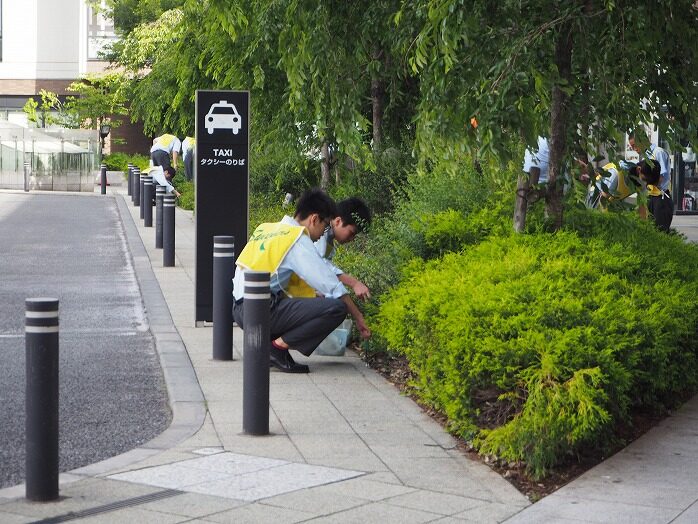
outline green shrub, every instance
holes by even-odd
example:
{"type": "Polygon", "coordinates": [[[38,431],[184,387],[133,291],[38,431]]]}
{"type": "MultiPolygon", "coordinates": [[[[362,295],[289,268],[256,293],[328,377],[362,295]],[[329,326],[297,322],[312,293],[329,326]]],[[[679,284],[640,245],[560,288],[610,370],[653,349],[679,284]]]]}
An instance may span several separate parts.
{"type": "Polygon", "coordinates": [[[591,445],[602,449],[610,443],[613,426],[628,419],[631,408],[669,406],[679,393],[695,388],[698,381],[696,326],[698,322],[698,282],[691,272],[698,262],[698,251],[675,236],[663,235],[629,217],[600,218],[590,215],[573,216],[578,226],[584,225],[586,233],[562,232],[551,234],[492,236],[483,243],[429,262],[414,261],[405,268],[404,281],[384,297],[375,331],[386,340],[392,350],[405,354],[415,375],[414,392],[425,402],[446,414],[453,432],[473,440],[481,452],[494,454],[504,459],[525,461],[530,471],[539,477],[569,454],[591,445]],[[495,409],[506,415],[492,425],[487,409],[495,409]],[[604,230],[602,225],[618,220],[616,232],[604,230]],[[486,392],[491,398],[489,403],[478,402],[486,392]]]}
{"type": "Polygon", "coordinates": [[[122,171],[126,172],[128,168],[128,163],[131,163],[142,170],[149,166],[150,159],[149,156],[137,154],[131,155],[124,153],[112,153],[112,154],[104,156],[103,161],[107,166],[107,169],[113,171],[122,171]]]}

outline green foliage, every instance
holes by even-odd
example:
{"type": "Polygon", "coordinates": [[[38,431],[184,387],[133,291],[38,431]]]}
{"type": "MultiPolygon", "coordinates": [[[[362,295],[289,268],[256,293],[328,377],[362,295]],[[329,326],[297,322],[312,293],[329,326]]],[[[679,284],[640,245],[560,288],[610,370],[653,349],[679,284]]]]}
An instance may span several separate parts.
{"type": "Polygon", "coordinates": [[[254,230],[259,224],[277,222],[281,220],[284,215],[294,215],[294,207],[282,208],[283,196],[270,194],[250,192],[249,215],[248,234],[251,235],[254,230]]]}
{"type": "Polygon", "coordinates": [[[41,89],[39,94],[41,99],[40,103],[31,98],[28,99],[23,108],[28,120],[35,123],[37,127],[44,128],[56,124],[70,126],[70,122],[64,112],[64,105],[61,101],[56,93],[41,89]]]}
{"type": "Polygon", "coordinates": [[[698,251],[679,237],[659,234],[651,226],[623,216],[601,217],[599,212],[574,215],[576,223],[584,226],[581,235],[573,232],[490,237],[480,244],[430,262],[413,262],[406,267],[404,280],[384,297],[374,330],[395,350],[406,355],[416,375],[413,391],[424,401],[447,415],[453,432],[474,439],[479,450],[510,460],[523,460],[534,475],[539,477],[566,457],[592,445],[601,450],[610,443],[612,426],[628,419],[630,408],[639,406],[657,408],[671,406],[680,393],[695,388],[698,382],[696,325],[698,321],[698,280],[692,270],[698,262],[698,251]],[[477,402],[484,392],[496,392],[492,404],[508,415],[492,425],[485,404],[477,402]],[[603,228],[612,222],[623,226],[612,232],[603,228]]]}
{"type": "Polygon", "coordinates": [[[180,208],[193,211],[195,208],[195,186],[193,181],[188,181],[182,173],[178,173],[173,178],[171,182],[174,187],[181,193],[177,203],[180,208]]]}
{"type": "Polygon", "coordinates": [[[107,170],[122,171],[126,172],[128,169],[128,164],[131,163],[142,170],[146,169],[149,165],[150,157],[145,155],[135,154],[131,155],[124,153],[111,153],[113,154],[103,156],[103,161],[107,166],[107,170]]]}
{"type": "Polygon", "coordinates": [[[95,128],[107,120],[112,127],[118,127],[122,121],[116,117],[128,114],[126,107],[126,81],[122,74],[113,72],[99,75],[94,74],[88,75],[75,82],[71,83],[67,90],[77,94],[67,98],[65,106],[65,111],[69,118],[80,127],[95,128]]]}
{"type": "Polygon", "coordinates": [[[395,208],[393,212],[376,218],[367,235],[361,235],[352,243],[342,247],[337,254],[338,265],[367,284],[376,297],[399,283],[401,267],[415,257],[430,258],[448,251],[457,251],[466,245],[477,243],[491,234],[510,230],[511,192],[501,186],[495,171],[478,172],[467,157],[456,170],[444,170],[437,164],[432,170],[409,174],[401,189],[393,194],[395,208]]]}

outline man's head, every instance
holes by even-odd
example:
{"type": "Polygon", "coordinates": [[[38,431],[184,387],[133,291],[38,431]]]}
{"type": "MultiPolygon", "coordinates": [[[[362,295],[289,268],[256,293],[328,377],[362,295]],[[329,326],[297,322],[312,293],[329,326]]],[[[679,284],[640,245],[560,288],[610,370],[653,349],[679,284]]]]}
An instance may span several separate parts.
{"type": "Polygon", "coordinates": [[[637,168],[641,179],[649,185],[658,186],[660,178],[660,167],[658,163],[654,161],[650,160],[644,160],[639,163],[637,168]]]}
{"type": "Polygon", "coordinates": [[[337,215],[337,210],[335,202],[322,189],[314,188],[306,191],[302,194],[297,203],[294,218],[300,224],[306,227],[312,240],[315,241],[321,237],[326,227],[328,227],[332,218],[337,215]]]}
{"type": "Polygon", "coordinates": [[[165,176],[168,180],[170,180],[175,176],[176,172],[175,168],[172,166],[168,166],[164,168],[164,172],[165,176]]]}
{"type": "Polygon", "coordinates": [[[635,150],[638,154],[642,154],[646,149],[650,147],[650,141],[648,135],[642,127],[631,130],[628,134],[628,140],[629,144],[633,150],[635,150]]]}
{"type": "Polygon", "coordinates": [[[370,224],[371,218],[371,214],[365,202],[359,198],[355,197],[351,197],[343,200],[337,203],[337,216],[331,221],[335,240],[340,244],[344,244],[353,240],[357,234],[366,229],[370,224]]]}

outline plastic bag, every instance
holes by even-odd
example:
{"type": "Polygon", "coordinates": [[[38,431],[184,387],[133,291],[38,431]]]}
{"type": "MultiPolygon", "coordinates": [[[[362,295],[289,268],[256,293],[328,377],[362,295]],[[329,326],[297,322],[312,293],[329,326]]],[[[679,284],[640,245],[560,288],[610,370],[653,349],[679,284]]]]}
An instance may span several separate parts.
{"type": "Polygon", "coordinates": [[[337,328],[326,337],[318,346],[314,352],[313,355],[336,356],[344,356],[352,326],[352,321],[348,318],[337,328]]]}

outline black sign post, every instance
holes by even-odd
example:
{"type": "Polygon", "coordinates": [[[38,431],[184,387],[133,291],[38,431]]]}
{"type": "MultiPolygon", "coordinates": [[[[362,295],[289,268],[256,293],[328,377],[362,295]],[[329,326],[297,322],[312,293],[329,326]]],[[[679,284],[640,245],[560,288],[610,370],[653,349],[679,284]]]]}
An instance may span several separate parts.
{"type": "Polygon", "coordinates": [[[196,221],[196,302],[195,321],[197,325],[213,321],[213,237],[223,235],[235,237],[235,261],[245,245],[248,237],[249,139],[249,91],[222,91],[196,90],[196,146],[194,164],[196,187],[195,217],[196,221]]]}

